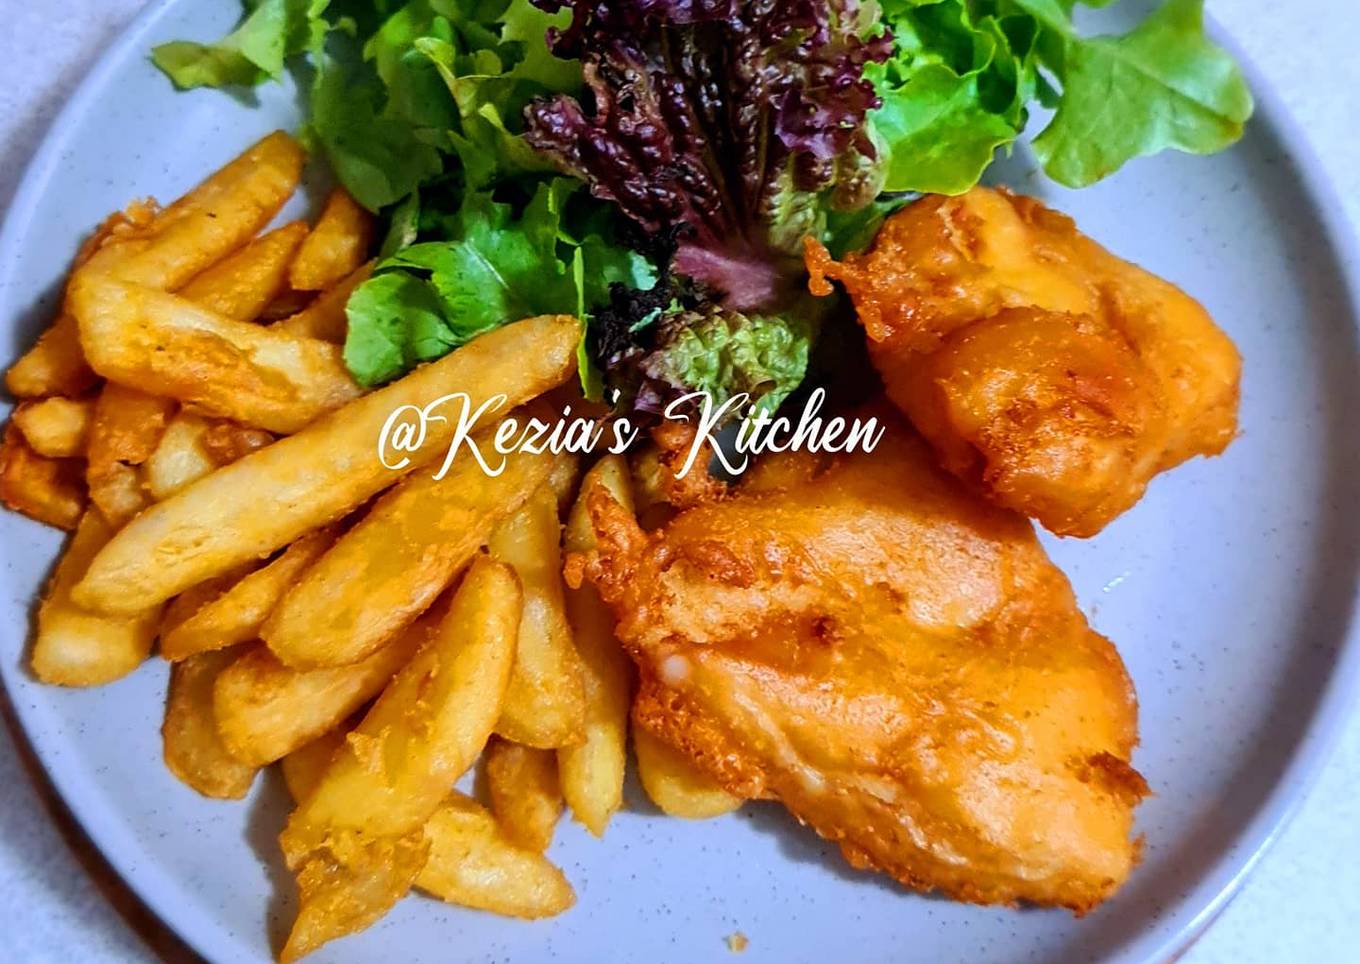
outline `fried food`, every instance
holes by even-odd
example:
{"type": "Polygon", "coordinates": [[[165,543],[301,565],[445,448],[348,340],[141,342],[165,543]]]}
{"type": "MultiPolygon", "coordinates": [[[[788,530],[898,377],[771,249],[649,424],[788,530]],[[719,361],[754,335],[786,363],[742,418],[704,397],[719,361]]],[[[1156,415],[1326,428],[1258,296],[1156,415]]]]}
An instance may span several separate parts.
{"type": "MultiPolygon", "coordinates": [[[[6,374],[6,386],[15,397],[28,398],[55,395],[78,396],[97,381],[97,377],[86,361],[80,342],[78,324],[73,316],[62,310],[32,348],[13,364],[6,374]]],[[[73,265],[73,270],[83,266],[109,242],[139,235],[153,222],[158,212],[153,201],[140,201],[110,215],[82,245],[73,265]]]]}
{"type": "Polygon", "coordinates": [[[76,273],[111,274],[124,283],[167,291],[177,290],[196,276],[247,244],[280,210],[299,185],[305,154],[300,144],[282,131],[268,135],[149,221],[136,217],[126,231],[115,231],[76,273]]]}
{"type": "Polygon", "coordinates": [[[85,573],[90,561],[109,539],[112,530],[96,508],[86,511],[56,567],[38,612],[37,629],[31,657],[32,670],[38,679],[48,684],[77,687],[99,686],[116,680],[135,670],[147,658],[157,632],[161,611],[159,604],[139,613],[112,617],[93,613],[72,602],[71,589],[85,573]]]}
{"type": "Polygon", "coordinates": [[[1237,349],[1199,304],[1173,285],[1115,256],[1081,233],[1070,219],[1029,198],[978,187],[961,197],[928,197],[888,219],[870,251],[835,264],[816,242],[809,243],[809,264],[816,293],[830,293],[826,279],[839,279],[853,298],[890,397],[933,445],[944,466],[1000,504],[1031,516],[1056,534],[1092,536],[1140,499],[1150,479],[1192,457],[1220,454],[1235,436],[1241,364],[1237,349]]]}
{"type": "Polygon", "coordinates": [[[47,458],[68,458],[81,457],[86,454],[86,444],[94,403],[88,399],[74,399],[57,396],[35,401],[24,402],[15,409],[12,418],[27,443],[37,454],[47,458]]]}
{"type": "Polygon", "coordinates": [[[333,939],[372,924],[409,889],[423,869],[434,842],[426,838],[425,826],[449,794],[451,785],[473,764],[490,736],[501,709],[512,666],[521,605],[517,579],[511,569],[484,556],[475,561],[455,594],[448,614],[420,652],[395,677],[331,761],[319,783],[294,811],[280,839],[287,862],[297,877],[300,891],[299,913],[280,959],[292,961],[333,939]]]}
{"type": "MultiPolygon", "coordinates": [[[[574,817],[597,837],[602,836],[613,813],[621,806],[627,759],[628,712],[633,680],[633,670],[614,632],[614,620],[593,586],[583,585],[570,589],[566,595],[567,615],[581,660],[586,706],[583,742],[557,750],[561,789],[574,817]]],[[[619,455],[609,455],[597,462],[585,476],[564,535],[564,548],[573,554],[594,550],[596,541],[588,507],[593,492],[607,492],[612,500],[632,511],[631,481],[625,461],[619,455]]]]}
{"type": "Polygon", "coordinates": [[[195,405],[208,412],[269,431],[291,434],[361,394],[345,367],[338,346],[218,314],[178,296],[84,270],[74,281],[68,297],[69,310],[79,320],[82,344],[91,366],[105,378],[195,405]]]}
{"type": "Polygon", "coordinates": [[[0,499],[6,507],[45,524],[67,530],[73,530],[82,517],[87,499],[82,462],[74,459],[51,459],[39,455],[30,447],[14,423],[6,426],[0,444],[0,499]]]}
{"type": "Polygon", "coordinates": [[[516,844],[490,813],[468,797],[454,791],[427,822],[424,831],[429,848],[427,861],[415,881],[420,889],[447,902],[519,918],[538,919],[563,913],[575,904],[575,892],[563,874],[539,852],[516,844]]]}
{"type": "Polygon", "coordinates": [[[314,338],[337,344],[345,343],[348,324],[346,308],[353,292],[371,276],[377,262],[371,261],[360,266],[304,308],[281,319],[271,326],[277,331],[314,338]]]}
{"type": "Polygon", "coordinates": [[[374,217],[355,201],[344,188],[336,188],[331,194],[315,227],[303,243],[289,271],[289,283],[293,289],[301,291],[319,291],[330,287],[355,270],[365,259],[373,237],[374,217]]]}
{"type": "Polygon", "coordinates": [[[248,792],[257,771],[256,767],[242,762],[228,752],[218,732],[213,709],[213,687],[220,672],[234,660],[234,654],[225,650],[195,655],[177,664],[171,671],[164,722],[162,727],[163,755],[166,766],[181,781],[205,796],[218,799],[241,799],[248,792]]]}
{"type": "Polygon", "coordinates": [[[342,724],[287,754],[279,762],[288,792],[295,803],[301,803],[320,782],[335,755],[345,743],[352,727],[342,724]]]}
{"type": "Polygon", "coordinates": [[[155,450],[143,466],[143,479],[147,492],[154,501],[163,501],[196,480],[209,474],[219,466],[201,443],[211,424],[205,417],[182,411],[174,416],[167,425],[155,450]]]}
{"type": "Polygon", "coordinates": [[[289,268],[308,233],[307,225],[294,221],[260,237],[192,279],[179,293],[183,297],[216,314],[241,321],[255,321],[286,288],[289,268]]]}
{"type": "MultiPolygon", "coordinates": [[[[497,733],[516,743],[546,749],[575,745],[583,739],[586,708],[581,659],[574,644],[565,606],[561,570],[561,528],[557,495],[550,485],[544,485],[492,533],[488,547],[491,556],[515,569],[524,591],[524,608],[514,669],[497,733]]],[[[565,458],[558,460],[572,468],[563,478],[575,476],[575,459],[565,458]]]]}
{"type": "Polygon", "coordinates": [[[727,792],[719,783],[698,767],[683,753],[662,740],[644,727],[633,727],[633,743],[640,782],[651,801],[666,815],[690,820],[709,819],[738,809],[744,803],[741,797],[727,792]]]}
{"type": "Polygon", "coordinates": [[[787,455],[794,468],[767,478],[758,491],[690,510],[650,535],[611,497],[598,491],[589,501],[599,550],[569,559],[569,582],[584,572],[617,614],[619,637],[640,666],[643,682],[633,720],[700,766],[728,792],[746,798],[774,797],[830,841],[857,867],[885,871],[907,886],[977,903],[1031,902],[1087,911],[1109,896],[1127,878],[1139,848],[1130,838],[1133,808],[1147,788],[1128,760],[1136,741],[1136,704],[1129,679],[1112,645],[1089,628],[1063,575],[1048,561],[1026,520],[977,499],[937,468],[926,447],[884,408],[887,438],[874,454],[856,453],[822,467],[813,455],[787,455]]]}
{"type": "MultiPolygon", "coordinates": [[[[423,831],[429,848],[427,858],[415,881],[416,887],[448,903],[531,920],[560,914],[575,904],[575,892],[560,870],[542,856],[543,847],[523,844],[501,814],[494,816],[462,793],[453,792],[426,823],[423,831]]],[[[287,787],[295,802],[300,802],[317,787],[334,757],[346,744],[346,731],[339,728],[294,751],[281,761],[287,787]]],[[[519,815],[524,815],[528,801],[514,800],[519,815]]],[[[525,750],[529,753],[552,758],[548,751],[525,750]]]]}
{"type": "Polygon", "coordinates": [[[507,410],[566,380],[574,370],[580,323],[567,316],[547,316],[515,323],[479,337],[449,355],[380,390],[365,395],[300,432],[268,446],[196,482],[138,516],[104,548],[75,592],[83,604],[108,612],[129,613],[168,599],[189,587],[244,562],[266,556],[312,530],[336,520],[362,502],[442,455],[457,431],[456,420],[432,421],[419,447],[400,470],[387,467],[377,458],[376,444],[391,414],[404,406],[426,406],[450,392],[466,392],[473,411],[494,396],[505,395],[507,410]]]}
{"type": "Polygon", "coordinates": [[[286,665],[301,669],[354,663],[371,653],[418,616],[462,573],[502,520],[515,513],[549,477],[555,460],[553,455],[518,452],[506,457],[506,468],[499,476],[489,477],[473,457],[457,458],[443,479],[425,471],[409,477],[379,499],[365,517],[346,533],[288,590],[261,629],[261,637],[286,665]]]}
{"type": "Polygon", "coordinates": [[[560,786],[556,756],[552,751],[528,747],[494,736],[484,752],[484,769],[492,813],[508,838],[518,846],[541,854],[549,846],[564,807],[560,786]]]}
{"type": "Polygon", "coordinates": [[[175,407],[175,401],[113,383],[106,383],[95,402],[87,446],[86,478],[91,500],[116,529],[149,504],[149,496],[144,488],[139,468],[155,452],[175,407]]]}
{"type": "Polygon", "coordinates": [[[284,666],[264,645],[249,648],[219,676],[214,691],[215,714],[220,732],[231,754],[241,760],[263,766],[288,754],[337,726],[351,713],[378,694],[401,667],[405,666],[428,638],[434,626],[423,618],[360,662],[348,665],[301,671],[284,666]]]}
{"type": "Polygon", "coordinates": [[[257,638],[261,627],[284,594],[311,565],[335,543],[335,527],[327,527],[302,537],[266,565],[246,575],[215,598],[207,602],[161,637],[160,652],[168,660],[177,661],[206,651],[223,649],[257,638]]]}
{"type": "Polygon", "coordinates": [[[74,317],[63,311],[43,333],[35,344],[9,368],[6,374],[6,386],[16,398],[32,398],[53,395],[75,396],[84,391],[96,382],[97,377],[86,361],[80,342],[78,325],[74,317]]]}

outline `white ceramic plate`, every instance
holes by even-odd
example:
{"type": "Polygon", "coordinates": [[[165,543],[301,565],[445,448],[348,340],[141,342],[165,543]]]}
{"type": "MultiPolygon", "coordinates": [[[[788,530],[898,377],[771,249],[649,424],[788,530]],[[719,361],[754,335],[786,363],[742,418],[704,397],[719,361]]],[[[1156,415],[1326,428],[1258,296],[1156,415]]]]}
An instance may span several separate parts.
{"type": "MultiPolygon", "coordinates": [[[[1290,813],[1326,753],[1360,676],[1360,643],[1351,631],[1360,548],[1360,445],[1354,284],[1356,265],[1316,166],[1267,90],[1256,84],[1262,107],[1245,141],[1228,155],[1205,160],[1175,156],[1140,162],[1095,190],[1059,192],[1017,158],[999,175],[1020,190],[1042,193],[1110,247],[1181,284],[1203,300],[1240,345],[1246,360],[1242,436],[1222,459],[1195,462],[1156,481],[1141,504],[1093,542],[1049,542],[1098,629],[1115,640],[1135,679],[1142,708],[1143,743],[1134,760],[1158,794],[1138,811],[1145,861],[1114,901],[1080,921],[1063,912],[980,909],[909,894],[881,879],[850,871],[831,848],[767,804],[700,825],[660,818],[636,797],[600,843],[565,823],[551,853],[578,887],[579,904],[559,919],[527,925],[410,898],[370,932],[331,945],[316,960],[696,961],[727,957],[722,938],[739,929],[751,939],[743,961],[867,961],[1164,960],[1212,917],[1290,813]]],[[[54,533],[8,514],[0,515],[0,672],[31,742],[65,800],[115,868],[160,916],[203,955],[218,961],[265,960],[291,918],[291,892],[273,841],[286,812],[280,786],[266,780],[244,805],[205,801],[175,781],[161,765],[158,733],[166,672],[156,660],[116,686],[81,693],[37,686],[26,673],[25,644],[34,596],[59,546],[54,533]]],[[[52,131],[10,210],[0,244],[0,360],[17,356],[51,315],[60,278],[82,236],[108,211],[147,193],[170,199],[268,129],[296,126],[300,112],[291,86],[266,86],[250,104],[214,92],[176,95],[144,58],[156,41],[219,35],[237,14],[236,0],[169,0],[154,5],[103,58],[52,131]]]]}

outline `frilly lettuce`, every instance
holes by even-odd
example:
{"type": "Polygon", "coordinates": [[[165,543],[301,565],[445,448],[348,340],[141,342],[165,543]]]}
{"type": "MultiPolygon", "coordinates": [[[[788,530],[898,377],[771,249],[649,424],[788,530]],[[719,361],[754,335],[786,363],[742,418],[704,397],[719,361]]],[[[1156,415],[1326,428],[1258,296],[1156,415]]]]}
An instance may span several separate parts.
{"type": "Polygon", "coordinates": [[[175,43],[156,48],[154,61],[181,87],[256,84],[279,77],[294,55],[312,69],[307,134],[351,193],[388,222],[379,270],[352,298],[346,361],[361,383],[378,384],[520,315],[561,311],[594,318],[582,347],[582,378],[592,393],[605,382],[624,403],[645,407],[685,387],[708,389],[720,398],[745,390],[775,405],[802,379],[819,322],[803,300],[802,239],[817,236],[838,256],[869,243],[882,219],[918,192],[959,193],[975,185],[999,150],[1010,150],[1038,110],[1053,112],[1033,147],[1047,174],[1070,187],[1094,183],[1135,157],[1168,149],[1207,154],[1238,139],[1253,105],[1237,67],[1203,32],[1203,0],[1167,0],[1126,35],[1086,36],[1074,25],[1074,7],[1108,7],[1112,0],[246,0],[242,24],[216,43],[175,43]]]}

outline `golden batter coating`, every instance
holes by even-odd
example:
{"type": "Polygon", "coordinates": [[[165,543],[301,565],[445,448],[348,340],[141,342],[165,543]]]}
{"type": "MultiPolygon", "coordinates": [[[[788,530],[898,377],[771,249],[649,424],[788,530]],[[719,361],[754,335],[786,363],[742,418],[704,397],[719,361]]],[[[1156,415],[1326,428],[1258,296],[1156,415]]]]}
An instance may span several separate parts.
{"type": "Polygon", "coordinates": [[[1136,701],[1114,646],[1089,628],[1062,573],[1046,557],[1026,519],[980,500],[938,468],[926,447],[886,406],[877,413],[890,427],[878,451],[830,460],[799,454],[777,457],[730,498],[689,509],[650,534],[603,492],[591,500],[599,551],[569,560],[569,579],[590,578],[617,615],[619,636],[642,670],[634,720],[686,754],[733,794],[780,799],[800,820],[839,845],[852,865],[885,871],[907,886],[980,903],[1032,902],[1085,912],[1112,894],[1137,862],[1131,815],[1147,786],[1128,761],[1136,741],[1136,701]]]}
{"type": "Polygon", "coordinates": [[[1073,221],[1030,198],[979,187],[960,197],[929,196],[888,219],[870,251],[836,264],[819,244],[808,242],[814,292],[830,293],[828,278],[840,279],[852,297],[890,396],[930,441],[946,467],[1000,504],[1029,515],[1059,535],[1091,536],[1137,502],[1153,476],[1197,455],[1218,455],[1236,435],[1241,363],[1237,349],[1198,303],[1171,284],[1113,255],[1078,231],[1073,221]]]}

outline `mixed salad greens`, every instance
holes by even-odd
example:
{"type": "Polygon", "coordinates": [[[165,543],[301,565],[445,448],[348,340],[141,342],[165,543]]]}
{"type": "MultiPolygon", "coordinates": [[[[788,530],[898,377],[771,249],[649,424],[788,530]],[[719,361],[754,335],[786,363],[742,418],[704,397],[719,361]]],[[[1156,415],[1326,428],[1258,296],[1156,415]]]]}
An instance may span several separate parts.
{"type": "Polygon", "coordinates": [[[351,297],[345,362],[362,385],[382,384],[498,325],[537,313],[573,313],[589,319],[580,365],[587,394],[651,412],[681,394],[706,389],[718,403],[741,391],[774,408],[804,379],[824,308],[806,298],[801,241],[813,235],[838,254],[867,244],[882,219],[919,192],[961,193],[977,183],[999,150],[1009,150],[1036,112],[1049,118],[1032,146],[1047,175],[1069,187],[1091,185],[1136,157],[1168,149],[1209,154],[1235,142],[1253,108],[1238,67],[1203,34],[1203,0],[1166,0],[1132,31],[1118,36],[1085,36],[1076,28],[1074,7],[1109,7],[1111,0],[248,0],[238,29],[215,43],[173,42],[155,49],[154,60],[180,88],[260,84],[294,69],[311,94],[306,136],[358,202],[385,217],[387,232],[377,272],[351,297]]]}

